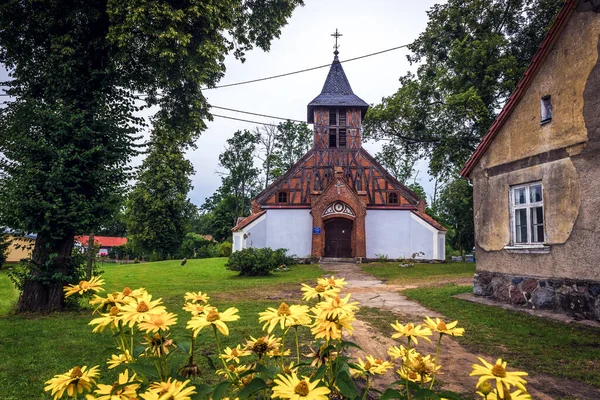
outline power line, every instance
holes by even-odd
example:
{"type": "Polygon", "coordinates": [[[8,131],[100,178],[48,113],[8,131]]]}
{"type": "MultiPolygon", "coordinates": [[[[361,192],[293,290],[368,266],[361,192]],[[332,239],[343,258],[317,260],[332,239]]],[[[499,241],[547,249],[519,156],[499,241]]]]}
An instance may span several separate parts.
{"type": "Polygon", "coordinates": [[[212,114],[212,116],[221,118],[228,119],[256,124],[274,127],[278,127],[278,125],[277,125],[266,123],[255,121],[248,120],[234,117],[227,116],[216,114],[212,114]]]}
{"type": "Polygon", "coordinates": [[[234,109],[212,105],[210,106],[213,108],[215,108],[234,112],[246,114],[263,117],[276,119],[295,122],[299,123],[303,123],[306,121],[303,121],[287,118],[268,115],[256,113],[245,111],[234,109]]]}

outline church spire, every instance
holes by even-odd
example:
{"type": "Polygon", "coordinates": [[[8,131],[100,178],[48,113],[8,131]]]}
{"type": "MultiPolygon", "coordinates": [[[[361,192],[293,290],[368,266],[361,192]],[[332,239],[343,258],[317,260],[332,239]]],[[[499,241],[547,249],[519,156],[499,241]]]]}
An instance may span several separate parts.
{"type": "Polygon", "coordinates": [[[340,37],[344,35],[340,33],[338,33],[338,30],[337,27],[335,33],[331,34],[331,36],[335,37],[334,54],[335,57],[333,58],[337,59],[339,53],[338,48],[339,48],[338,43],[338,37],[340,37]]]}

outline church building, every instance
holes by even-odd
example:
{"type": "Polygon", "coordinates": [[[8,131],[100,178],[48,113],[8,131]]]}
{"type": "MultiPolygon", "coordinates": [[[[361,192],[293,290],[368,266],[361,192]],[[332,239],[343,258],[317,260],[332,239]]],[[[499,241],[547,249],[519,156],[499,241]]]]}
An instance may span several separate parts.
{"type": "Polygon", "coordinates": [[[314,146],[296,164],[252,200],[252,213],[233,228],[233,252],[250,247],[284,248],[298,257],[373,258],[384,255],[390,258],[410,258],[415,253],[419,253],[420,259],[445,260],[445,229],[425,212],[426,203],[389,173],[363,148],[361,143],[362,123],[369,105],[353,92],[339,60],[337,49],[321,93],[307,106],[307,122],[314,125],[314,146]]]}

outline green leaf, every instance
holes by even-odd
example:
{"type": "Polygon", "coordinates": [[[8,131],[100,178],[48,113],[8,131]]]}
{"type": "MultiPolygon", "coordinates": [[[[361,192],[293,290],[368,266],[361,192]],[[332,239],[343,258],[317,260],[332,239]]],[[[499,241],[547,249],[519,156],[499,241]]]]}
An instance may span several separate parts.
{"type": "Polygon", "coordinates": [[[254,393],[263,389],[268,388],[268,386],[262,378],[256,377],[249,383],[244,387],[244,389],[239,392],[238,397],[243,398],[247,397],[254,393]]]}
{"type": "Polygon", "coordinates": [[[213,361],[210,356],[205,355],[204,357],[206,358],[210,368],[216,371],[217,368],[216,367],[213,361]]]}
{"type": "Polygon", "coordinates": [[[181,342],[176,342],[175,344],[179,350],[186,354],[190,354],[191,344],[191,342],[187,341],[183,341],[181,342]]]}
{"type": "Polygon", "coordinates": [[[315,374],[315,379],[321,379],[324,375],[327,369],[327,365],[326,364],[322,364],[321,367],[319,367],[315,374]]]}
{"type": "Polygon", "coordinates": [[[213,400],[218,400],[222,398],[226,391],[230,386],[232,382],[226,381],[219,383],[215,388],[212,396],[213,400]]]}
{"type": "Polygon", "coordinates": [[[196,396],[202,396],[211,394],[213,391],[213,387],[204,383],[200,383],[202,384],[195,385],[197,393],[196,396]]]}
{"type": "Polygon", "coordinates": [[[463,400],[461,396],[460,397],[457,393],[450,391],[439,391],[437,393],[440,398],[451,400],[463,400]]]}
{"type": "Polygon", "coordinates": [[[341,393],[346,397],[352,399],[356,398],[357,394],[357,389],[348,371],[342,370],[337,373],[336,379],[336,383],[341,393]]]}
{"type": "Polygon", "coordinates": [[[388,388],[379,398],[379,400],[396,399],[403,399],[406,397],[399,391],[394,389],[388,388]]]}
{"type": "Polygon", "coordinates": [[[440,400],[440,397],[433,391],[429,389],[426,389],[422,388],[417,391],[414,395],[415,398],[418,399],[439,400],[440,400]]]}
{"type": "Polygon", "coordinates": [[[133,353],[133,357],[136,359],[142,354],[144,353],[145,349],[145,347],[140,345],[138,345],[134,347],[133,353]]]}
{"type": "Polygon", "coordinates": [[[362,350],[362,348],[357,344],[353,342],[349,341],[343,341],[343,339],[340,343],[342,348],[349,348],[351,347],[356,348],[360,350],[362,350]]]}
{"type": "Polygon", "coordinates": [[[256,372],[264,374],[266,378],[268,378],[273,379],[275,376],[277,372],[277,368],[274,366],[266,366],[259,364],[254,368],[256,372]]]}
{"type": "Polygon", "coordinates": [[[146,379],[149,380],[155,379],[159,377],[158,372],[157,372],[155,367],[153,366],[137,363],[130,363],[132,364],[127,364],[127,366],[135,371],[137,375],[142,376],[146,379]]]}

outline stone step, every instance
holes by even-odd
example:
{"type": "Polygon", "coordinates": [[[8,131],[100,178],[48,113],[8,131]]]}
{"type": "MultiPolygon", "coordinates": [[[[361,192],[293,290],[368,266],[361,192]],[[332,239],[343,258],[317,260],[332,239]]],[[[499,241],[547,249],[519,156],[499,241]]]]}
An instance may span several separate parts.
{"type": "Polygon", "coordinates": [[[320,261],[320,263],[356,263],[356,258],[338,258],[328,257],[326,258],[322,258],[320,261]]]}

